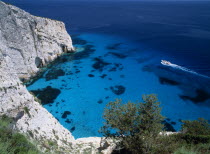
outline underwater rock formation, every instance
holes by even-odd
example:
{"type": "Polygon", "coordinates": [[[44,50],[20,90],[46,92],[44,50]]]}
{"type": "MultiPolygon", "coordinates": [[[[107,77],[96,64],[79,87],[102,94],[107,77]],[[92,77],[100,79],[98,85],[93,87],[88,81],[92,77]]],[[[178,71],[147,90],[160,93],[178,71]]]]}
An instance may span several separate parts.
{"type": "Polygon", "coordinates": [[[110,87],[111,90],[114,94],[119,95],[123,94],[125,92],[126,88],[124,86],[120,85],[117,85],[113,87],[110,87]]]}
{"type": "Polygon", "coordinates": [[[44,105],[48,104],[53,103],[53,102],[61,92],[59,89],[53,88],[51,86],[47,86],[47,87],[43,89],[33,90],[31,91],[37,98],[41,100],[42,104],[44,105]]]}

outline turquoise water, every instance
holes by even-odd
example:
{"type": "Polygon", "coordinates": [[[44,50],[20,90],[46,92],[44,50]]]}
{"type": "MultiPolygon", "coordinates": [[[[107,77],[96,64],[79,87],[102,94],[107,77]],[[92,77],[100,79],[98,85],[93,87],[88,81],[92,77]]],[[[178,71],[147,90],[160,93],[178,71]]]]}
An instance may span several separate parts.
{"type": "Polygon", "coordinates": [[[140,44],[136,44],[124,38],[112,35],[83,33],[82,35],[77,35],[73,36],[73,41],[78,50],[78,53],[64,56],[64,60],[50,68],[43,76],[27,88],[31,91],[40,89],[41,91],[48,86],[60,90],[60,94],[50,103],[43,106],[58,119],[62,125],[71,131],[75,138],[95,136],[102,136],[97,132],[103,123],[102,115],[104,108],[108,102],[120,98],[125,102],[130,100],[135,102],[141,99],[142,94],[149,94],[153,93],[157,94],[161,104],[162,110],[162,114],[168,118],[167,121],[175,130],[179,130],[181,124],[180,120],[187,119],[194,119],[201,117],[209,119],[210,115],[209,98],[209,90],[207,85],[209,81],[208,77],[203,77],[198,74],[190,73],[181,69],[162,65],[160,62],[163,57],[160,53],[146,49],[140,44]],[[56,70],[62,69],[65,73],[61,73],[56,76],[56,70]],[[197,96],[202,99],[196,99],[197,96]],[[48,74],[51,70],[51,75],[48,74]]]}
{"type": "Polygon", "coordinates": [[[40,98],[41,98],[45,108],[57,118],[63,126],[70,130],[76,138],[94,136],[101,136],[98,132],[103,122],[102,115],[105,105],[116,98],[122,98],[125,102],[129,100],[134,101],[141,100],[141,95],[153,93],[157,94],[161,104],[162,110],[162,114],[167,117],[168,130],[179,131],[181,124],[180,120],[190,120],[202,117],[210,120],[210,42],[210,2],[198,1],[191,2],[187,1],[181,2],[115,2],[111,1],[107,2],[87,2],[65,1],[42,2],[36,1],[21,1],[5,0],[37,16],[42,16],[63,21],[66,25],[66,29],[73,38],[74,46],[78,47],[78,53],[71,55],[65,55],[46,71],[43,76],[27,88],[32,91],[40,98]],[[168,66],[162,65],[160,60],[167,60],[174,64],[168,66]]]}

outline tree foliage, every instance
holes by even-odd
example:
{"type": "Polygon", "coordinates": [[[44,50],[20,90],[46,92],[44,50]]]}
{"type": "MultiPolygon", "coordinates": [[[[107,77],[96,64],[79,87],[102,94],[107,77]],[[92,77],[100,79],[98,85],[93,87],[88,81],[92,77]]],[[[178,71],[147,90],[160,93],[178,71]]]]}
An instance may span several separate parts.
{"type": "Polygon", "coordinates": [[[182,123],[183,121],[182,128],[182,132],[192,135],[210,135],[210,124],[207,122],[209,121],[202,118],[198,118],[198,120],[188,121],[190,120],[183,120],[182,123]]]}
{"type": "Polygon", "coordinates": [[[122,100],[118,99],[116,101],[108,103],[104,111],[104,116],[105,122],[103,126],[100,131],[104,136],[117,138],[121,140],[120,147],[123,147],[135,153],[139,153],[140,152],[145,153],[151,150],[155,139],[158,135],[163,129],[163,124],[160,123],[165,119],[161,114],[161,108],[159,107],[160,103],[155,94],[145,95],[142,97],[143,103],[138,102],[134,103],[130,102],[126,103],[123,103],[122,100]]]}

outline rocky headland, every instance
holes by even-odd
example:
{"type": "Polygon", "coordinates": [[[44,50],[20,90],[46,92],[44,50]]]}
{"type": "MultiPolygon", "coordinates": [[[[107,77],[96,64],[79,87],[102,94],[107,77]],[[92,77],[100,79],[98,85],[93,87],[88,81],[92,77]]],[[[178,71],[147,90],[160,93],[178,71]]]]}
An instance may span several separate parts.
{"type": "MultiPolygon", "coordinates": [[[[50,63],[63,53],[74,51],[71,38],[67,32],[64,23],[59,21],[34,16],[12,5],[0,1],[0,116],[5,115],[12,117],[15,121],[14,129],[28,136],[33,141],[37,143],[40,148],[48,149],[53,153],[48,141],[54,142],[58,150],[64,153],[82,153],[87,150],[91,153],[95,153],[99,152],[98,149],[101,145],[101,138],[91,138],[75,140],[71,133],[60,124],[36,99],[33,95],[29,93],[22,81],[27,80],[36,75],[40,70],[40,68],[50,63]]],[[[101,151],[105,150],[104,153],[109,153],[111,149],[106,149],[108,146],[101,151]]]]}

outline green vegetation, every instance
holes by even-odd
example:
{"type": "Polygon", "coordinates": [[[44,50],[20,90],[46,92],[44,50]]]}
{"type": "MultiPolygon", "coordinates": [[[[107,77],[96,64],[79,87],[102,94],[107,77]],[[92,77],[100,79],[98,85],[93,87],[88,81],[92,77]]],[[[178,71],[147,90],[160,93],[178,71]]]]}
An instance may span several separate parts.
{"type": "Polygon", "coordinates": [[[5,116],[1,116],[3,117],[0,117],[0,154],[38,154],[40,153],[34,145],[27,140],[25,136],[19,133],[15,132],[12,128],[13,124],[13,120],[5,116]]]}
{"type": "Polygon", "coordinates": [[[202,118],[198,118],[198,120],[191,121],[187,120],[182,121],[183,123],[182,127],[182,131],[188,134],[195,135],[210,135],[210,124],[207,122],[209,121],[202,118]]]}
{"type": "Polygon", "coordinates": [[[130,102],[126,103],[122,103],[122,100],[117,99],[116,101],[108,103],[103,116],[105,120],[104,126],[99,130],[105,137],[115,139],[119,141],[116,148],[115,153],[131,153],[135,154],[144,153],[161,153],[167,154],[171,153],[180,154],[189,154],[210,153],[210,125],[207,120],[201,119],[196,120],[192,121],[183,121],[182,130],[180,133],[169,135],[160,135],[159,133],[164,131],[164,127],[163,122],[164,118],[161,114],[161,109],[159,106],[160,104],[157,99],[156,95],[152,94],[143,96],[143,103],[139,102],[135,103],[130,102]]]}
{"type": "Polygon", "coordinates": [[[28,107],[24,107],[24,110],[30,118],[31,118],[31,117],[28,107]]]}

